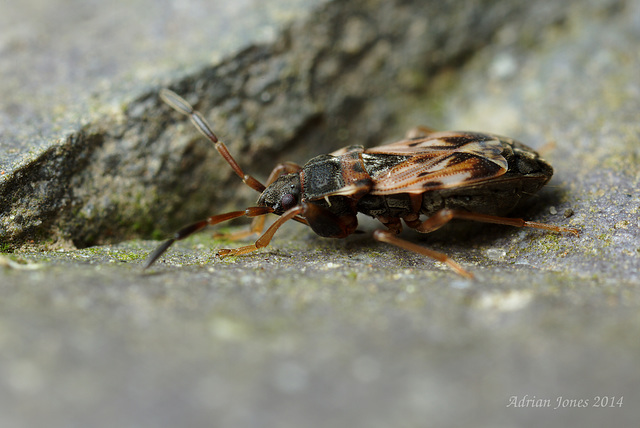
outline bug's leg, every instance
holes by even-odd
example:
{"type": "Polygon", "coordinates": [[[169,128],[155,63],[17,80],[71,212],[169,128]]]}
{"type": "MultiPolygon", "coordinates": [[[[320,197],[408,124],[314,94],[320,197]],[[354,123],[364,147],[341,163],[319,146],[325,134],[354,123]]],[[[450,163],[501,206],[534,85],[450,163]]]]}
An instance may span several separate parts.
{"type": "Polygon", "coordinates": [[[213,237],[217,239],[222,239],[232,241],[241,240],[253,235],[262,233],[264,229],[265,222],[266,218],[264,215],[259,217],[255,217],[248,228],[244,228],[244,230],[240,230],[226,233],[222,232],[214,232],[213,237]]]}
{"type": "Polygon", "coordinates": [[[423,196],[422,194],[409,194],[412,208],[411,213],[404,216],[402,218],[409,228],[415,228],[421,224],[420,217],[420,211],[422,206],[423,196]]]}
{"type": "Polygon", "coordinates": [[[150,254],[143,268],[146,269],[152,265],[174,242],[184,239],[210,225],[214,225],[226,221],[243,216],[255,217],[256,216],[263,216],[268,213],[273,211],[273,209],[268,207],[250,207],[243,211],[236,211],[213,216],[184,227],[175,233],[173,237],[160,245],[150,254]]]}
{"type": "Polygon", "coordinates": [[[196,111],[188,102],[174,92],[163,88],[160,92],[161,99],[175,110],[189,117],[198,130],[213,143],[220,154],[242,180],[246,184],[253,189],[259,192],[264,191],[265,186],[252,176],[245,174],[239,165],[228,150],[225,144],[218,139],[200,112],[196,111]]]}
{"type": "Polygon", "coordinates": [[[440,228],[454,218],[489,223],[508,225],[518,227],[527,227],[563,233],[561,232],[571,233],[577,236],[580,232],[576,229],[529,221],[519,218],[512,218],[488,215],[459,210],[447,209],[446,208],[437,212],[427,219],[419,224],[407,224],[422,233],[430,232],[440,228]]]}
{"type": "Polygon", "coordinates": [[[254,244],[233,249],[225,249],[219,250],[218,255],[221,257],[225,257],[231,255],[239,255],[246,254],[268,245],[276,232],[286,221],[290,220],[300,214],[304,211],[304,206],[298,205],[288,210],[271,225],[263,235],[258,238],[254,244]]]}
{"type": "Polygon", "coordinates": [[[432,133],[437,132],[435,129],[425,126],[420,125],[410,129],[406,132],[405,137],[405,138],[409,139],[414,138],[425,137],[432,133]]]}
{"type": "Polygon", "coordinates": [[[402,224],[399,218],[391,217],[377,217],[376,219],[382,223],[390,232],[396,235],[400,234],[402,230],[402,224]]]}
{"type": "Polygon", "coordinates": [[[454,271],[462,276],[472,279],[475,277],[471,273],[467,271],[452,259],[443,253],[437,252],[412,243],[403,239],[396,237],[392,232],[383,230],[376,230],[373,234],[374,239],[383,242],[391,244],[409,251],[417,253],[428,257],[446,264],[454,271]]]}

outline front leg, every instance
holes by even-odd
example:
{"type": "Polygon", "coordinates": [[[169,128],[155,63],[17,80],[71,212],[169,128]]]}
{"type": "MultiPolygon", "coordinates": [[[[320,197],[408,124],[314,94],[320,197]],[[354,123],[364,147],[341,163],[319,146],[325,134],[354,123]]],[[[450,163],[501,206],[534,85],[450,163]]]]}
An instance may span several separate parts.
{"type": "Polygon", "coordinates": [[[262,233],[265,224],[266,216],[260,216],[253,219],[249,227],[243,230],[239,230],[232,232],[227,233],[219,232],[214,232],[212,236],[216,239],[220,239],[232,241],[241,240],[253,235],[262,233]]]}
{"type": "Polygon", "coordinates": [[[298,205],[287,211],[272,224],[263,235],[256,240],[254,244],[233,249],[223,249],[218,251],[218,255],[221,257],[225,257],[231,255],[243,255],[264,247],[268,245],[276,232],[285,222],[295,217],[304,212],[304,206],[298,205]]]}
{"type": "Polygon", "coordinates": [[[212,216],[208,218],[184,227],[175,233],[173,237],[163,243],[159,246],[149,255],[143,269],[149,268],[174,242],[175,242],[186,238],[210,225],[214,225],[226,221],[243,216],[252,217],[263,216],[274,211],[269,207],[250,207],[243,211],[236,211],[212,216]]]}

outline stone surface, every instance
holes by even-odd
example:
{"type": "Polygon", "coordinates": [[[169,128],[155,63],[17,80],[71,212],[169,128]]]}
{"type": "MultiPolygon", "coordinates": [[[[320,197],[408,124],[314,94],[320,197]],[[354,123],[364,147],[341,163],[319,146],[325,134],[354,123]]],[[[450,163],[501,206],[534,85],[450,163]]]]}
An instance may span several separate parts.
{"type": "MultiPolygon", "coordinates": [[[[318,0],[283,0],[267,7],[254,0],[165,2],[138,0],[124,4],[120,2],[49,1],[29,0],[23,3],[4,5],[0,15],[3,82],[0,87],[0,241],[4,247],[15,247],[31,243],[85,246],[101,242],[111,242],[138,235],[149,236],[156,224],[149,212],[163,213],[180,219],[181,199],[190,195],[204,183],[208,184],[196,195],[202,202],[184,210],[186,217],[205,210],[206,190],[211,188],[215,167],[203,170],[196,165],[209,157],[202,154],[208,146],[184,140],[177,142],[161,137],[167,112],[160,109],[156,94],[159,88],[181,79],[176,76],[189,70],[208,75],[224,67],[223,60],[238,55],[254,44],[272,42],[294,18],[301,19],[312,8],[325,2],[318,0]],[[193,178],[186,177],[185,170],[201,174],[193,178]]],[[[239,87],[246,77],[240,61],[227,60],[226,74],[239,87]]],[[[245,57],[254,58],[264,47],[247,51],[245,57]]],[[[224,85],[223,93],[232,89],[224,85]]]]}
{"type": "MultiPolygon", "coordinates": [[[[174,192],[191,180],[189,164],[179,168],[186,149],[212,162],[216,155],[187,122],[158,103],[153,92],[160,85],[172,86],[205,111],[238,153],[261,179],[278,159],[305,160],[305,143],[318,152],[343,145],[346,136],[373,143],[396,136],[418,122],[445,129],[475,129],[511,135],[545,152],[557,173],[550,184],[519,216],[582,229],[580,238],[502,227],[461,224],[424,236],[406,235],[409,239],[452,256],[478,277],[476,281],[463,280],[436,262],[373,242],[367,233],[336,241],[320,239],[298,224],[286,224],[269,247],[249,256],[217,260],[214,250],[239,244],[213,240],[205,233],[175,245],[149,272],[140,271],[141,263],[158,242],[134,241],[77,250],[26,250],[0,259],[0,426],[130,426],[426,426],[634,426],[639,418],[640,298],[639,93],[640,7],[634,2],[534,2],[527,6],[501,2],[460,10],[445,2],[439,9],[399,2],[348,2],[368,13],[349,14],[335,1],[295,23],[277,42],[223,55],[178,72],[170,60],[149,78],[138,62],[126,67],[137,77],[136,95],[116,101],[124,112],[109,116],[109,102],[98,98],[96,116],[80,122],[86,130],[70,129],[70,135],[110,135],[86,158],[76,158],[75,191],[97,196],[81,184],[105,170],[106,159],[129,144],[134,157],[143,158],[145,144],[151,145],[149,165],[164,158],[163,171],[180,177],[141,178],[150,193],[166,192],[168,205],[193,205],[196,191],[174,192]],[[231,76],[235,66],[247,92],[237,99],[217,92],[209,76],[231,76]],[[97,119],[114,121],[121,113],[128,118],[120,125],[138,137],[120,138],[100,130],[97,119]],[[312,57],[288,57],[307,29],[317,66],[303,65],[312,57]],[[285,100],[270,84],[291,96],[294,125],[274,124],[285,100]],[[321,75],[331,92],[310,97],[309,67],[321,75]],[[277,60],[297,66],[301,77],[278,84],[277,60]],[[380,24],[406,17],[406,34],[380,24]]],[[[213,212],[247,203],[241,185],[218,162],[208,174],[232,182],[213,197],[213,212]]],[[[28,183],[29,165],[47,161],[36,147],[28,159],[7,168],[3,183],[28,183]]],[[[173,217],[172,211],[151,211],[160,231],[202,211],[205,203],[173,217]]],[[[142,24],[121,29],[131,36],[154,27],[142,24]]],[[[40,108],[40,127],[57,124],[40,108]]],[[[53,154],[72,146],[50,140],[53,154]]],[[[199,11],[192,3],[183,13],[193,17],[199,11]]],[[[173,56],[188,55],[174,44],[173,56]]],[[[114,236],[135,235],[125,227],[114,236]]],[[[181,26],[181,34],[202,26],[181,26]]],[[[363,221],[365,232],[377,226],[363,221]]],[[[118,171],[127,163],[112,161],[118,171]]]]}

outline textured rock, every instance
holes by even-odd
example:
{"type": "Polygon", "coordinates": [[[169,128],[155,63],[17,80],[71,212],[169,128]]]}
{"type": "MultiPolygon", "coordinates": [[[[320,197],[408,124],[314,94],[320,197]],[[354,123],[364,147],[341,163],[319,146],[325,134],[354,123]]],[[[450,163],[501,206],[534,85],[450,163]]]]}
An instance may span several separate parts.
{"type": "MultiPolygon", "coordinates": [[[[170,83],[166,79],[150,79],[126,92],[110,89],[109,107],[101,106],[86,120],[73,109],[65,123],[82,123],[72,133],[46,132],[50,140],[38,146],[28,160],[13,164],[5,173],[1,188],[0,241],[11,248],[29,242],[71,241],[77,248],[139,236],[157,236],[187,222],[233,205],[246,204],[247,196],[237,200],[237,181],[212,148],[188,126],[187,137],[178,137],[175,126],[168,126],[176,116],[157,99],[158,80],[162,80],[192,101],[214,122],[217,131],[246,168],[266,176],[277,155],[303,162],[311,155],[355,142],[370,144],[399,136],[398,131],[392,127],[412,94],[426,94],[432,77],[467,60],[472,52],[488,44],[504,22],[524,16],[526,6],[488,1],[462,5],[455,1],[422,3],[374,1],[330,2],[311,17],[295,24],[270,44],[254,45],[209,66],[204,66],[170,83]]],[[[118,52],[108,51],[102,54],[117,56],[118,52]]],[[[178,126],[183,129],[185,123],[181,118],[178,126]]],[[[169,27],[165,17],[160,23],[169,27]]],[[[561,13],[558,6],[550,10],[561,13]]]]}

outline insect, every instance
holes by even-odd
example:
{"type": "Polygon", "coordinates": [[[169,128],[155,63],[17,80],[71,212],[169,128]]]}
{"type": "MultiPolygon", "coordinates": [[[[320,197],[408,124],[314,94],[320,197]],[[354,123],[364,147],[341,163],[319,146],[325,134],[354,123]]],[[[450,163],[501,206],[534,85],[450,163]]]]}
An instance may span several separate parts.
{"type": "Polygon", "coordinates": [[[243,216],[254,218],[250,230],[232,237],[237,238],[255,233],[261,235],[254,244],[232,249],[218,250],[219,257],[246,254],[268,245],[276,232],[286,221],[295,220],[308,226],[318,235],[331,238],[343,238],[355,232],[358,224],[356,215],[360,212],[378,219],[387,229],[374,230],[373,238],[442,262],[464,277],[473,278],[472,274],[446,255],[423,247],[396,236],[402,229],[402,223],[418,232],[427,233],[438,229],[453,219],[460,219],[578,234],[578,230],[503,216],[546,184],[553,174],[553,169],[533,150],[515,140],[490,134],[467,132],[438,132],[423,127],[415,129],[407,138],[391,144],[365,149],[359,145],[352,145],[332,153],[314,157],[303,166],[288,162],[277,165],[271,173],[265,185],[243,171],[224,145],[216,136],[201,114],[174,92],[165,89],[160,92],[161,98],[174,109],[188,116],[201,133],[214,143],[217,150],[245,184],[260,193],[256,206],[238,211],[215,215],[182,228],[150,254],[144,268],[148,268],[173,244],[208,226],[243,216]],[[272,213],[280,217],[263,233],[265,216],[272,213]]]}

